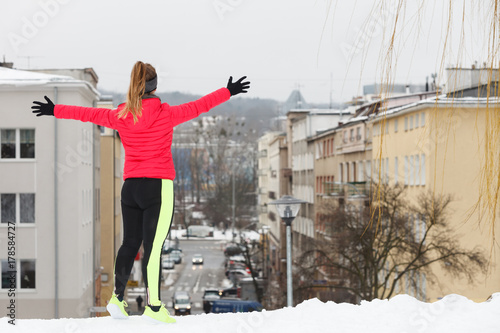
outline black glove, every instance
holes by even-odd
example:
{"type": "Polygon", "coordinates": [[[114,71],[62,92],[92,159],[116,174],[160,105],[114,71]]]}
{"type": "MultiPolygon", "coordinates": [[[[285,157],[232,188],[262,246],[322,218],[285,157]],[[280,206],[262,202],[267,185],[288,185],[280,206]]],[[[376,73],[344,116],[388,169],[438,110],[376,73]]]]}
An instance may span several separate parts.
{"type": "Polygon", "coordinates": [[[250,81],[242,82],[246,77],[246,76],[241,77],[239,80],[233,83],[232,81],[232,77],[231,75],[227,84],[227,88],[230,92],[231,96],[238,95],[236,94],[242,93],[246,93],[250,86],[250,81]]]}
{"type": "Polygon", "coordinates": [[[54,116],[54,107],[55,107],[52,101],[46,96],[44,96],[44,97],[47,102],[48,103],[46,103],[35,101],[32,102],[37,105],[30,107],[34,110],[32,112],[36,114],[37,118],[39,116],[45,115],[50,116],[54,116]]]}

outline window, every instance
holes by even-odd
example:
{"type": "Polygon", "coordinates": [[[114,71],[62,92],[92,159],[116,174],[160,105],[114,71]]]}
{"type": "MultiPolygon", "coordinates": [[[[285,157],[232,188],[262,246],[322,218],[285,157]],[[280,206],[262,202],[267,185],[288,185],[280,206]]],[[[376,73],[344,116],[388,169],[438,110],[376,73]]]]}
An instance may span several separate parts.
{"type": "Polygon", "coordinates": [[[398,131],[398,119],[395,119],[394,122],[394,132],[397,133],[398,131]]]}
{"type": "Polygon", "coordinates": [[[317,147],[316,152],[316,159],[318,159],[322,157],[323,146],[321,142],[317,142],[316,149],[317,147]]]}
{"type": "Polygon", "coordinates": [[[420,126],[423,127],[425,126],[425,112],[423,112],[421,113],[420,122],[421,122],[420,126]]]}
{"type": "Polygon", "coordinates": [[[408,117],[405,117],[404,120],[404,128],[406,132],[408,129],[408,117]]]}
{"type": "Polygon", "coordinates": [[[20,283],[21,285],[21,289],[35,289],[36,285],[35,276],[36,269],[35,268],[35,260],[20,260],[21,268],[21,273],[20,277],[21,279],[20,283]]]}
{"type": "Polygon", "coordinates": [[[394,178],[395,184],[398,184],[398,157],[395,157],[394,166],[394,178]]]}
{"type": "Polygon", "coordinates": [[[389,180],[389,158],[386,158],[385,161],[385,184],[388,184],[389,180]]]}
{"type": "Polygon", "coordinates": [[[2,193],[0,196],[0,222],[3,223],[11,222],[18,223],[35,223],[35,193],[22,193],[18,194],[8,193],[2,193]]]}
{"type": "Polygon", "coordinates": [[[31,259],[22,259],[13,261],[9,261],[4,258],[1,262],[1,272],[2,280],[1,289],[9,289],[13,287],[17,289],[36,289],[36,264],[35,260],[31,259]],[[14,282],[16,285],[12,285],[14,282]]]}
{"type": "Polygon", "coordinates": [[[16,194],[4,193],[0,195],[0,201],[1,219],[1,223],[14,222],[16,221],[16,204],[15,206],[16,198],[16,194]]]}
{"type": "Polygon", "coordinates": [[[417,114],[419,113],[415,114],[415,128],[418,128],[419,126],[419,114],[417,114]]]}
{"type": "Polygon", "coordinates": [[[404,185],[408,185],[409,183],[409,163],[408,156],[405,156],[404,159],[404,177],[405,177],[404,181],[404,185]]]}
{"type": "Polygon", "coordinates": [[[414,185],[414,157],[412,156],[410,156],[409,161],[409,185],[414,185]]]}
{"type": "Polygon", "coordinates": [[[421,185],[420,170],[421,172],[420,165],[419,155],[415,155],[415,161],[414,159],[415,169],[415,185],[421,185]]]}
{"type": "Polygon", "coordinates": [[[422,154],[420,160],[420,166],[421,164],[420,171],[420,183],[421,185],[425,185],[426,180],[425,169],[426,171],[425,160],[425,156],[426,155],[422,154]]]}
{"type": "Polygon", "coordinates": [[[412,115],[410,116],[409,117],[409,130],[413,130],[413,115],[412,115]]]}
{"type": "Polygon", "coordinates": [[[353,142],[354,140],[354,129],[350,129],[350,141],[353,142]]]}
{"type": "Polygon", "coordinates": [[[0,140],[1,152],[0,159],[33,159],[35,156],[35,131],[32,129],[2,129],[0,132],[0,140]]]}
{"type": "Polygon", "coordinates": [[[22,129],[20,131],[20,157],[23,158],[34,158],[35,156],[35,145],[34,130],[30,130],[22,129]]]}
{"type": "Polygon", "coordinates": [[[357,135],[356,133],[356,138],[358,141],[361,140],[361,127],[357,127],[356,131],[357,135]]]}
{"type": "Polygon", "coordinates": [[[16,158],[15,141],[15,130],[1,130],[1,158],[4,159],[16,158]]]}

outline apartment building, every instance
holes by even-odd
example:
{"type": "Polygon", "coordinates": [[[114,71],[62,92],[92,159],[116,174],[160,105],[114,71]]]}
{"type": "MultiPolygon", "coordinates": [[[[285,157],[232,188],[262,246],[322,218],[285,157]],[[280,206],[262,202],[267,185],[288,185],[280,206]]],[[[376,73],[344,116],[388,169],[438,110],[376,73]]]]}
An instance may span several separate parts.
{"type": "Polygon", "coordinates": [[[95,245],[100,233],[99,216],[99,145],[94,144],[100,135],[96,125],[70,120],[58,120],[53,117],[35,117],[31,111],[32,100],[42,100],[45,94],[56,103],[95,106],[99,95],[94,86],[88,82],[65,76],[37,73],[0,67],[0,93],[2,104],[0,111],[0,144],[1,148],[0,165],[0,248],[7,249],[7,234],[9,225],[15,225],[15,267],[11,266],[5,250],[0,252],[2,283],[0,290],[0,306],[5,308],[10,300],[7,291],[14,282],[16,290],[16,318],[33,318],[88,317],[93,306],[96,295],[96,283],[99,279],[99,250],[95,245]],[[13,271],[16,276],[14,281],[8,279],[13,271]]]}
{"type": "MultiPolygon", "coordinates": [[[[445,195],[452,194],[453,198],[447,219],[461,246],[470,250],[480,246],[486,258],[491,260],[487,275],[479,273],[472,285],[468,281],[451,276],[438,264],[432,265],[432,271],[436,278],[434,284],[427,283],[425,275],[417,282],[424,292],[424,301],[435,301],[450,293],[460,294],[479,302],[484,301],[493,293],[498,291],[500,278],[499,259],[491,254],[500,250],[498,244],[492,243],[492,229],[499,225],[498,214],[495,218],[486,211],[476,206],[484,192],[487,185],[484,180],[485,147],[492,129],[491,116],[499,111],[498,94],[498,72],[493,72],[494,82],[490,85],[478,79],[479,75],[471,80],[462,79],[464,74],[449,73],[449,77],[461,77],[462,82],[467,81],[469,85],[459,84],[460,91],[453,91],[454,81],[449,84],[450,91],[438,97],[387,110],[369,121],[373,126],[373,177],[387,184],[403,184],[407,189],[407,194],[410,200],[416,201],[419,194],[426,192],[445,195]]],[[[414,227],[415,233],[421,233],[425,227],[419,217],[409,215],[409,221],[414,227]]],[[[415,295],[416,291],[408,286],[401,292],[415,295]]],[[[468,71],[470,77],[474,78],[474,73],[468,71]]],[[[497,145],[493,144],[492,149],[497,149],[497,145]]]]}
{"type": "MultiPolygon", "coordinates": [[[[122,240],[122,227],[120,196],[121,192],[123,171],[123,148],[117,131],[108,128],[100,127],[100,172],[101,176],[100,207],[100,220],[101,224],[100,239],[100,291],[96,298],[96,307],[105,307],[112,295],[114,290],[114,262],[122,240]]],[[[102,96],[97,105],[99,107],[112,109],[114,107],[111,99],[102,96]]],[[[107,316],[108,312],[97,312],[96,315],[107,316]]],[[[139,275],[141,271],[140,268],[135,270],[139,275]]],[[[140,278],[133,277],[132,280],[140,280],[140,278]]]]}
{"type": "Polygon", "coordinates": [[[269,241],[269,265],[275,273],[285,272],[285,266],[281,259],[286,258],[286,242],[281,240],[283,240],[285,231],[284,226],[277,213],[275,207],[267,205],[270,202],[278,199],[285,195],[290,194],[291,186],[291,173],[287,166],[287,157],[286,134],[278,132],[270,132],[262,136],[258,141],[258,182],[259,194],[258,198],[259,212],[259,223],[268,227],[267,238],[269,241]]]}

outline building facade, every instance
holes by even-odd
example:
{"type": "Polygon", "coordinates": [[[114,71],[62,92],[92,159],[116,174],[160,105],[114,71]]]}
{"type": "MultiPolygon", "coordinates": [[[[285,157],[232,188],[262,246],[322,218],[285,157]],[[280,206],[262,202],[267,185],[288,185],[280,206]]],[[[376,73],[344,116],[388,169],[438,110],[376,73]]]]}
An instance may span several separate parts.
{"type": "Polygon", "coordinates": [[[16,318],[88,317],[94,304],[97,293],[96,283],[100,278],[99,248],[95,248],[96,238],[100,234],[98,197],[99,193],[99,145],[94,143],[100,132],[94,124],[67,120],[63,121],[50,117],[35,117],[30,110],[33,100],[42,100],[45,94],[55,103],[95,106],[100,95],[90,83],[69,77],[29,72],[0,67],[0,93],[2,101],[0,132],[1,155],[0,160],[0,190],[1,204],[0,243],[3,248],[7,248],[8,225],[15,226],[15,252],[10,259],[5,251],[0,252],[2,287],[0,291],[0,304],[5,307],[10,300],[7,291],[13,285],[16,290],[16,318]],[[16,278],[8,280],[14,267],[16,278]]]}
{"type": "MultiPolygon", "coordinates": [[[[436,195],[453,195],[447,219],[450,228],[458,238],[459,245],[467,250],[482,248],[485,258],[489,259],[488,274],[478,272],[472,284],[466,279],[455,278],[446,273],[440,264],[432,264],[432,272],[435,277],[432,284],[428,282],[424,273],[417,281],[417,287],[422,290],[422,300],[435,301],[451,293],[457,293],[478,302],[482,302],[499,289],[500,274],[498,258],[490,257],[490,253],[500,250],[499,245],[492,242],[492,229],[499,225],[499,218],[490,215],[476,206],[480,201],[486,184],[480,178],[484,171],[485,145],[488,141],[488,114],[499,111],[496,99],[488,101],[484,98],[452,98],[441,97],[436,100],[431,99],[414,104],[398,108],[385,115],[385,125],[381,124],[381,116],[373,120],[374,135],[373,142],[374,160],[374,178],[381,176],[382,181],[391,184],[400,184],[406,187],[409,200],[417,204],[419,194],[432,193],[436,195]],[[380,131],[382,127],[388,128],[386,134],[382,136],[380,131]]],[[[408,222],[414,226],[415,233],[420,234],[424,232],[425,225],[418,215],[410,215],[408,222]]],[[[402,292],[417,296],[417,290],[406,285],[402,292]]],[[[493,144],[494,150],[499,148],[493,144]]]]}

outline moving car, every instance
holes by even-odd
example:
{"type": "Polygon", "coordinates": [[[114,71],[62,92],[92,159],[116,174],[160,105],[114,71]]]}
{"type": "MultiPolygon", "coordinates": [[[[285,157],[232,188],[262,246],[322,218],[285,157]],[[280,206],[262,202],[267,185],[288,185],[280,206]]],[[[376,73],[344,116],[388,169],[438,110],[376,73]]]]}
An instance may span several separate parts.
{"type": "Polygon", "coordinates": [[[204,259],[202,255],[200,254],[195,254],[194,256],[193,254],[192,263],[195,264],[202,264],[204,263],[204,259]]]}
{"type": "Polygon", "coordinates": [[[175,315],[189,315],[191,312],[191,298],[187,292],[183,291],[178,291],[174,293],[172,300],[172,305],[174,309],[175,313],[175,315]]]}

